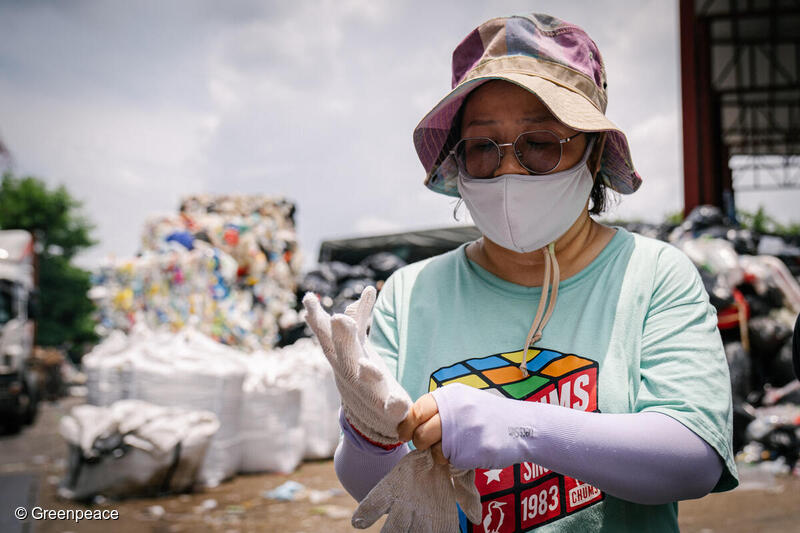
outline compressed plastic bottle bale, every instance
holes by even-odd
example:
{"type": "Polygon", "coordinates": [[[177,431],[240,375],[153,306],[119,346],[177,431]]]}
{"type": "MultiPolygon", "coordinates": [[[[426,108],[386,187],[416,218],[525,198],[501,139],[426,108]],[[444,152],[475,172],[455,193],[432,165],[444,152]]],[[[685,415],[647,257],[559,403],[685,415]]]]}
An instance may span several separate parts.
{"type": "Polygon", "coordinates": [[[177,242],[182,245],[188,250],[194,250],[194,236],[190,232],[186,231],[175,231],[167,236],[166,239],[167,242],[177,242]]]}

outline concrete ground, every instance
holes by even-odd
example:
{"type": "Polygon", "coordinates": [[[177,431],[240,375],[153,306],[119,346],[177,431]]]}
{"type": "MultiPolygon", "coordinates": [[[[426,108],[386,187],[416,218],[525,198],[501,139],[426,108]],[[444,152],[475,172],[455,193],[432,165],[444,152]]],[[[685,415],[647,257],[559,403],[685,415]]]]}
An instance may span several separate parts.
{"type": "MultiPolygon", "coordinates": [[[[315,532],[334,533],[354,531],[350,525],[350,517],[357,504],[341,490],[330,461],[306,462],[293,474],[268,474],[240,476],[217,487],[190,494],[148,499],[133,499],[120,502],[104,501],[89,506],[60,500],[57,496],[57,486],[66,471],[66,446],[58,432],[58,419],[81,401],[77,399],[66,399],[54,404],[45,404],[35,425],[17,435],[0,437],[0,496],[7,494],[0,503],[0,511],[9,516],[0,517],[0,528],[5,533],[14,531],[48,533],[75,532],[136,532],[169,533],[206,531],[219,532],[315,532]],[[120,517],[112,523],[105,521],[29,520],[20,522],[10,516],[18,500],[47,509],[93,509],[118,511],[120,517]],[[299,482],[309,490],[308,496],[298,501],[280,502],[265,498],[261,494],[282,484],[289,479],[299,482]]],[[[746,483],[743,487],[727,493],[710,495],[702,499],[680,503],[680,530],[686,533],[771,533],[800,531],[800,477],[783,477],[761,483],[746,483]]],[[[367,531],[380,531],[380,522],[367,531]]]]}

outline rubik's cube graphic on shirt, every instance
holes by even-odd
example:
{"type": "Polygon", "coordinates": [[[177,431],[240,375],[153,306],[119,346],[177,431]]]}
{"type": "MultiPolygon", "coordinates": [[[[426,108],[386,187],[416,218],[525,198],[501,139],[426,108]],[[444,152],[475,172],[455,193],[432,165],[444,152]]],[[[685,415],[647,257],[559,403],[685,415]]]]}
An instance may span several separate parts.
{"type": "MultiPolygon", "coordinates": [[[[530,349],[528,353],[528,377],[524,377],[519,367],[523,356],[523,351],[496,354],[485,357],[469,359],[437,370],[430,376],[429,391],[451,383],[461,383],[505,397],[525,401],[545,402],[586,411],[597,411],[597,362],[572,354],[565,354],[551,350],[530,349]]],[[[476,470],[476,485],[480,493],[483,507],[482,524],[471,525],[461,512],[461,532],[508,533],[524,532],[571,514],[603,500],[603,493],[591,485],[551,471],[533,463],[521,463],[499,470],[476,470]]]]}

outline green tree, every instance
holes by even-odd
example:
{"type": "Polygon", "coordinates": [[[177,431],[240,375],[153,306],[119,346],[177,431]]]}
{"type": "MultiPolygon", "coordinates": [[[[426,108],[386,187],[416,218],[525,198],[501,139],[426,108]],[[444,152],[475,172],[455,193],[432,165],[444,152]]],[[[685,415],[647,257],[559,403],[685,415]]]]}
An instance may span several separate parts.
{"type": "Polygon", "coordinates": [[[71,264],[71,260],[79,252],[95,244],[90,235],[94,227],[80,212],[81,203],[73,198],[63,185],[51,190],[41,180],[30,176],[18,178],[6,171],[0,183],[0,229],[26,229],[35,236],[38,267],[38,285],[40,293],[39,313],[37,319],[37,345],[66,347],[75,356],[75,349],[84,343],[95,341],[94,325],[91,316],[94,307],[86,295],[91,285],[89,273],[71,264]]]}

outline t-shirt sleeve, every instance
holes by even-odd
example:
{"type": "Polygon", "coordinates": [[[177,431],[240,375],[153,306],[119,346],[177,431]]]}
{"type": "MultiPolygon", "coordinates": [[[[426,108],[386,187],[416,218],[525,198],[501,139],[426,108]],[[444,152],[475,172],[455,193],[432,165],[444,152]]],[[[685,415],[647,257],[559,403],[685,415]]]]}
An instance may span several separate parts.
{"type": "Polygon", "coordinates": [[[392,275],[385,283],[377,298],[376,303],[373,309],[371,326],[369,334],[369,341],[378,354],[382,357],[394,377],[398,379],[399,335],[397,325],[395,302],[395,275],[392,275]]]}
{"type": "Polygon", "coordinates": [[[643,329],[640,369],[640,383],[635,405],[635,411],[657,411],[675,418],[711,445],[721,457],[725,466],[722,476],[714,489],[715,492],[730,490],[738,485],[738,478],[731,445],[732,427],[731,391],[728,368],[722,343],[717,327],[716,312],[709,302],[708,297],[696,268],[684,254],[672,246],[665,246],[658,254],[655,277],[650,302],[643,329]]]}

